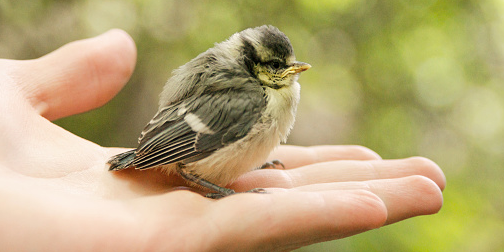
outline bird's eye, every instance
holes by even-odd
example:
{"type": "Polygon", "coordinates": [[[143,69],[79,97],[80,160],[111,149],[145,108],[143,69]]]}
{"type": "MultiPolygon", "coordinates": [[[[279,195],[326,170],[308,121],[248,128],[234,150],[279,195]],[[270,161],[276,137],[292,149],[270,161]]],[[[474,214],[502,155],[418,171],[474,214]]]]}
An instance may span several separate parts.
{"type": "Polygon", "coordinates": [[[271,67],[274,67],[272,68],[276,69],[280,68],[281,64],[278,60],[273,60],[269,62],[271,67]]]}

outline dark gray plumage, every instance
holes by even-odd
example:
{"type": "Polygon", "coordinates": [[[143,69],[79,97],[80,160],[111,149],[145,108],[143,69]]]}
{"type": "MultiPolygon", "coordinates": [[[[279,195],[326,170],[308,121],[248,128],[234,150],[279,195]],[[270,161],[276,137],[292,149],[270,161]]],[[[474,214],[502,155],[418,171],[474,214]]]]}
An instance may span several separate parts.
{"type": "Polygon", "coordinates": [[[266,161],[266,157],[273,148],[286,139],[294,121],[295,112],[299,97],[298,73],[309,68],[308,64],[295,61],[292,47],[287,37],[274,26],[261,26],[234,34],[227,40],[201,54],[175,71],[166,84],[160,98],[159,110],[140,135],[138,147],[134,150],[119,154],[109,160],[110,170],[119,170],[131,167],[142,169],[161,167],[170,172],[177,170],[185,178],[196,176],[198,180],[207,180],[217,185],[211,188],[224,195],[230,194],[232,190],[218,187],[229,183],[245,172],[259,166],[266,161]]]}

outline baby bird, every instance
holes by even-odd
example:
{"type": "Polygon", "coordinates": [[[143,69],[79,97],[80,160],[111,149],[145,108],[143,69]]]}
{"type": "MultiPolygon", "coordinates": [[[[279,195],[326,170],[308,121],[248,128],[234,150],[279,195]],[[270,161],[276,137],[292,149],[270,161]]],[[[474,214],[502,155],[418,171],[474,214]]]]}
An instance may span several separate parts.
{"type": "MultiPolygon", "coordinates": [[[[300,86],[297,81],[299,73],[309,69],[310,65],[296,60],[292,46],[287,36],[275,27],[266,25],[254,28],[250,28],[232,35],[229,39],[214,46],[174,71],[172,76],[165,85],[160,97],[159,110],[140,135],[138,148],[111,157],[108,162],[112,171],[130,168],[140,169],[161,168],[169,172],[177,172],[186,180],[215,191],[207,197],[219,198],[234,194],[234,190],[223,187],[237,179],[240,175],[257,168],[264,164],[271,151],[281,143],[285,142],[294,123],[296,110],[300,97],[300,86]]],[[[254,189],[250,192],[264,192],[264,189],[254,189]]]]}

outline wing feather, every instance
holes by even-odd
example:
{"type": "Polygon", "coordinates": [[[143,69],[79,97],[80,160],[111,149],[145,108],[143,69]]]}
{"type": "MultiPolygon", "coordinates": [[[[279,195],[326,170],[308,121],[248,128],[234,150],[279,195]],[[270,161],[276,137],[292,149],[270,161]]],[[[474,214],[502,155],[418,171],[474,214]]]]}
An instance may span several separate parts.
{"type": "Polygon", "coordinates": [[[181,161],[186,162],[193,162],[206,157],[218,149],[245,136],[257,121],[266,104],[261,88],[248,90],[232,89],[219,90],[196,97],[190,97],[183,101],[160,110],[146,127],[141,135],[133,163],[137,169],[144,169],[181,161]]]}
{"type": "Polygon", "coordinates": [[[196,152],[195,151],[193,144],[188,145],[182,146],[175,150],[165,151],[167,152],[161,153],[156,153],[158,154],[137,164],[134,163],[137,168],[140,169],[157,166],[160,165],[172,163],[179,159],[183,157],[184,158],[189,156],[196,152]]]}
{"type": "Polygon", "coordinates": [[[144,154],[145,155],[140,155],[134,160],[134,164],[141,164],[151,159],[160,157],[160,156],[169,154],[171,152],[181,148],[181,147],[194,145],[194,137],[189,134],[187,135],[190,136],[185,138],[187,139],[182,139],[178,141],[176,141],[169,145],[165,146],[161,148],[158,148],[154,151],[152,151],[148,152],[148,155],[144,154]]]}

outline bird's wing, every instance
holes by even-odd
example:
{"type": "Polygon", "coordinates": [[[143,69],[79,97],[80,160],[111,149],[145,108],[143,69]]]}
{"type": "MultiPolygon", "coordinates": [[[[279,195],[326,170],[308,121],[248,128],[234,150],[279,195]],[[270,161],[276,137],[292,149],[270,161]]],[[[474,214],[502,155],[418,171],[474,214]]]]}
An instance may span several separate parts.
{"type": "Polygon", "coordinates": [[[204,93],[200,96],[194,97],[160,110],[146,127],[139,140],[139,145],[136,151],[136,156],[133,162],[137,169],[143,169],[175,162],[182,161],[187,163],[196,161],[206,157],[216,150],[245,136],[257,121],[266,103],[263,94],[256,90],[240,90],[226,89],[211,93],[204,93]]]}

